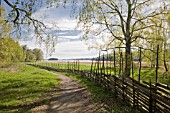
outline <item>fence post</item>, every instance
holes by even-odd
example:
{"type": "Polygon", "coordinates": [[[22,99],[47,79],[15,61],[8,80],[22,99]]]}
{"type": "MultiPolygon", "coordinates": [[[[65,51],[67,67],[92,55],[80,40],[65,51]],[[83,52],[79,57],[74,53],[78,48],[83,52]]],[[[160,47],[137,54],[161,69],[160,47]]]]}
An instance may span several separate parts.
{"type": "Polygon", "coordinates": [[[105,78],[104,75],[105,77],[105,70],[106,72],[105,67],[105,58],[103,53],[103,57],[102,61],[103,59],[102,66],[101,70],[104,70],[101,72],[104,72],[104,73],[101,73],[101,85],[104,86],[106,84],[103,84],[104,78],[105,78]]]}
{"type": "Polygon", "coordinates": [[[120,54],[119,67],[119,76],[121,74],[122,66],[121,68],[122,64],[122,51],[120,54]]]}
{"type": "Polygon", "coordinates": [[[105,75],[105,64],[104,53],[103,55],[103,59],[102,68],[104,72],[105,75]]]}
{"type": "Polygon", "coordinates": [[[135,91],[134,80],[134,76],[132,82],[133,88],[132,86],[133,90],[133,107],[136,108],[136,104],[135,91]]]}
{"type": "Polygon", "coordinates": [[[114,89],[115,87],[115,99],[117,96],[116,85],[116,76],[114,76],[115,80],[114,89]]]}
{"type": "Polygon", "coordinates": [[[92,60],[90,73],[92,74],[93,68],[93,58],[92,60]]]}
{"type": "Polygon", "coordinates": [[[141,59],[142,61],[141,56],[141,47],[139,47],[139,70],[138,81],[140,82],[141,70],[141,59]]]}
{"type": "Polygon", "coordinates": [[[106,66],[107,76],[108,74],[108,50],[107,52],[107,57],[106,66]]]}
{"type": "Polygon", "coordinates": [[[100,84],[101,81],[100,76],[99,71],[100,73],[100,52],[99,50],[99,54],[97,66],[97,77],[99,81],[100,84]]]}
{"type": "Polygon", "coordinates": [[[110,71],[110,76],[112,73],[112,63],[110,59],[110,69],[109,67],[110,71]]]}
{"type": "Polygon", "coordinates": [[[149,84],[150,86],[149,91],[150,89],[149,100],[149,113],[152,113],[152,101],[153,103],[152,96],[152,91],[151,80],[150,78],[150,83],[149,84]]]}
{"type": "Polygon", "coordinates": [[[122,72],[123,74],[123,68],[124,70],[123,64],[124,66],[123,59],[123,53],[121,51],[121,60],[122,64],[121,62],[122,67],[121,65],[122,69],[121,68],[122,72]]]}
{"type": "Polygon", "coordinates": [[[80,61],[78,59],[78,72],[80,69],[80,61]]]}
{"type": "Polygon", "coordinates": [[[157,45],[157,49],[156,62],[156,84],[158,80],[158,70],[159,66],[158,61],[159,63],[158,59],[159,61],[159,45],[157,45]]]}
{"type": "Polygon", "coordinates": [[[78,71],[79,61],[79,60],[77,60],[77,69],[78,71]]]}
{"type": "Polygon", "coordinates": [[[131,57],[132,65],[131,63],[132,67],[132,78],[134,78],[134,68],[133,59],[133,55],[131,51],[131,57]]]}
{"type": "Polygon", "coordinates": [[[92,61],[91,65],[90,74],[91,78],[92,77],[92,75],[95,82],[95,78],[92,74],[93,70],[93,58],[92,61]]]}
{"type": "Polygon", "coordinates": [[[75,63],[75,70],[79,69],[78,68],[78,60],[76,60],[75,63]]]}
{"type": "Polygon", "coordinates": [[[122,82],[122,88],[123,98],[123,102],[125,99],[125,93],[124,89],[125,91],[124,82],[124,77],[123,75],[122,82]]]}
{"type": "Polygon", "coordinates": [[[75,73],[76,65],[76,60],[74,60],[74,71],[75,73]]]}
{"type": "Polygon", "coordinates": [[[115,49],[114,52],[114,73],[116,76],[116,60],[115,49]]]}
{"type": "Polygon", "coordinates": [[[94,68],[94,74],[93,72],[94,75],[92,76],[95,76],[95,83],[97,79],[97,73],[96,69],[97,71],[96,67],[97,59],[95,59],[94,68]]]}
{"type": "Polygon", "coordinates": [[[154,109],[153,107],[154,113],[156,111],[156,107],[157,103],[156,105],[157,101],[157,84],[155,82],[155,86],[154,93],[155,94],[154,101],[154,109]]]}

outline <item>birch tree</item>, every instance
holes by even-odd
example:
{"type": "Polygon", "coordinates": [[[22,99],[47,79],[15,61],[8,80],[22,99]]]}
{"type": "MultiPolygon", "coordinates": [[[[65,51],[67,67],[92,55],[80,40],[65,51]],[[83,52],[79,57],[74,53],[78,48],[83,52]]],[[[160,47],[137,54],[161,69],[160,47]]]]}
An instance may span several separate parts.
{"type": "MultiPolygon", "coordinates": [[[[83,2],[83,6],[81,9],[79,17],[79,21],[80,25],[83,25],[83,29],[85,33],[84,37],[86,38],[91,34],[95,35],[99,35],[104,32],[106,33],[110,33],[112,35],[112,39],[110,42],[110,44],[116,40],[120,41],[125,47],[125,60],[126,58],[125,67],[125,72],[124,72],[126,76],[130,76],[131,64],[131,60],[130,56],[131,52],[131,47],[138,39],[138,41],[145,40],[147,39],[145,33],[144,35],[144,31],[148,30],[148,28],[153,27],[153,26],[158,27],[151,23],[151,18],[155,18],[159,15],[166,14],[169,9],[169,0],[84,0],[83,2]]],[[[108,46],[109,48],[109,43],[108,46]]]]}

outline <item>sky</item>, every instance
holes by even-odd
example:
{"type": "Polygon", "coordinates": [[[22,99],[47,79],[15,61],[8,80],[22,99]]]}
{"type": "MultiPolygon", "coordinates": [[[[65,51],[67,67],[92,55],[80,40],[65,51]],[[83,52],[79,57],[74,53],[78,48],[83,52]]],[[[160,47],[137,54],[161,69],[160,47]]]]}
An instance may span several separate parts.
{"type": "Polygon", "coordinates": [[[43,19],[44,24],[50,26],[55,23],[57,27],[53,27],[53,30],[56,31],[55,36],[57,36],[57,43],[55,47],[55,52],[54,52],[51,57],[50,55],[46,56],[46,50],[43,44],[41,45],[40,45],[36,43],[36,39],[32,38],[33,36],[34,35],[27,32],[25,32],[23,36],[26,35],[27,39],[22,39],[19,41],[21,45],[27,45],[29,49],[40,48],[44,53],[44,57],[47,58],[51,58],[53,57],[61,59],[83,58],[92,58],[97,56],[98,54],[98,50],[92,49],[88,50],[88,45],[86,45],[85,41],[82,41],[81,37],[83,32],[80,30],[75,30],[77,24],[77,20],[73,17],[71,15],[71,6],[67,5],[66,8],[60,7],[57,8],[53,7],[47,8],[47,6],[44,6],[39,9],[34,13],[32,15],[33,18],[38,19],[43,19]]]}
{"type": "MultiPolygon", "coordinates": [[[[75,30],[76,24],[77,26],[77,21],[74,17],[70,17],[71,15],[71,9],[72,11],[71,5],[67,4],[66,7],[66,8],[61,7],[55,8],[57,7],[51,7],[47,8],[47,6],[43,4],[41,8],[40,6],[39,9],[34,13],[32,15],[33,18],[43,20],[43,22],[45,25],[52,26],[55,22],[56,26],[49,32],[57,31],[55,32],[55,36],[57,37],[57,44],[55,47],[55,52],[51,55],[53,56],[48,56],[44,58],[56,57],[60,59],[77,58],[90,58],[98,56],[98,50],[92,49],[89,50],[88,47],[89,49],[88,45],[85,44],[88,43],[95,43],[95,41],[98,41],[99,43],[95,45],[105,45],[103,44],[104,42],[106,46],[110,41],[109,38],[112,37],[106,33],[108,32],[103,32],[101,35],[100,39],[96,39],[96,37],[92,36],[90,36],[86,43],[81,39],[83,32],[81,29],[75,30]]],[[[37,48],[41,48],[43,50],[44,54],[44,56],[46,56],[46,50],[43,44],[41,45],[39,45],[37,44],[35,39],[33,38],[34,34],[27,31],[25,31],[24,34],[22,34],[23,37],[27,36],[27,39],[24,39],[20,40],[20,44],[25,45],[25,44],[31,49],[37,48]]],[[[152,8],[155,9],[161,5],[162,4],[156,4],[157,2],[154,4],[152,4],[152,8]]],[[[146,9],[143,9],[144,14],[150,13],[150,8],[146,9]]],[[[105,48],[107,47],[101,46],[99,47],[101,48],[105,48]]],[[[45,0],[38,0],[44,2],[45,0]]],[[[9,0],[12,1],[17,1],[15,0],[9,0]]],[[[27,1],[25,0],[19,0],[22,1],[27,1]]],[[[8,11],[9,11],[8,7],[7,10],[8,11]]],[[[94,28],[96,31],[98,30],[94,28]]],[[[51,1],[52,0],[47,0],[49,1],[51,1]]],[[[79,4],[78,4],[78,5],[82,6],[79,4]]],[[[67,0],[69,1],[71,0],[67,0]]]]}
{"type": "MultiPolygon", "coordinates": [[[[38,19],[39,18],[44,17],[44,18],[43,22],[47,25],[51,26],[54,22],[56,25],[56,29],[54,26],[53,30],[57,30],[58,31],[54,34],[57,36],[57,44],[55,47],[55,51],[56,52],[52,53],[52,56],[48,56],[47,58],[53,57],[61,59],[80,58],[90,58],[95,57],[98,55],[98,51],[94,49],[89,50],[88,48],[88,44],[87,46],[84,41],[81,41],[82,30],[75,30],[77,24],[77,20],[73,17],[71,17],[71,6],[66,6],[66,8],[61,7],[57,8],[53,7],[47,9],[46,7],[47,6],[43,7],[33,14],[32,16],[38,19]]],[[[24,41],[26,42],[21,42],[21,44],[27,44],[29,48],[34,48],[35,46],[38,47],[38,46],[36,43],[28,41],[24,41]]],[[[45,48],[41,46],[41,47],[45,54],[45,48]]],[[[46,57],[46,55],[44,56],[46,57]]]]}

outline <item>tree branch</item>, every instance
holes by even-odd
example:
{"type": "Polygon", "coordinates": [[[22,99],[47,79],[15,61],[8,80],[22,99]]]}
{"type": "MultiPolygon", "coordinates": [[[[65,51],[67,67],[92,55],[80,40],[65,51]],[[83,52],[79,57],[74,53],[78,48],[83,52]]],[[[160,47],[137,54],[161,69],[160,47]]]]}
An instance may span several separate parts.
{"type": "Polygon", "coordinates": [[[102,12],[104,18],[105,24],[108,30],[109,30],[113,37],[114,37],[122,42],[123,40],[123,38],[121,37],[116,36],[110,28],[108,23],[106,19],[106,17],[103,12],[102,8],[100,8],[102,12]]]}
{"type": "MultiPolygon", "coordinates": [[[[138,30],[135,30],[135,26],[140,22],[143,23],[141,22],[149,18],[157,16],[158,15],[165,14],[167,14],[163,12],[165,11],[162,11],[158,13],[157,13],[154,11],[148,15],[141,18],[140,19],[134,18],[132,19],[136,19],[136,20],[132,26],[131,34],[133,35],[133,32],[138,30]]],[[[148,27],[141,28],[144,29],[145,29],[153,25],[149,25],[148,27]]]]}
{"type": "Polygon", "coordinates": [[[8,0],[4,0],[8,6],[9,6],[15,10],[17,15],[16,16],[14,20],[13,21],[15,24],[18,19],[20,15],[18,8],[15,7],[17,6],[12,5],[8,0]]]}

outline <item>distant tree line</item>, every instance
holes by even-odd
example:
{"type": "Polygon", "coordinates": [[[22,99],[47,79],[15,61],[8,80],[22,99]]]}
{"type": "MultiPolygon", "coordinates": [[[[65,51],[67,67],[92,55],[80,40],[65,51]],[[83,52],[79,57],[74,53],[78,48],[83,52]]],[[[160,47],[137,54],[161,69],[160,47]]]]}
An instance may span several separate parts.
{"type": "Polygon", "coordinates": [[[23,49],[25,56],[24,58],[26,58],[23,60],[28,61],[34,61],[37,60],[35,61],[43,60],[43,54],[42,50],[37,48],[33,49],[28,49],[26,45],[22,46],[23,48],[23,49]]]}
{"type": "Polygon", "coordinates": [[[18,42],[13,40],[14,39],[7,37],[9,38],[0,38],[0,61],[7,62],[11,62],[26,61],[33,61],[42,60],[43,58],[43,51],[42,53],[41,49],[36,48],[32,50],[27,47],[26,45],[22,46],[20,46],[18,42]]]}

